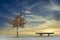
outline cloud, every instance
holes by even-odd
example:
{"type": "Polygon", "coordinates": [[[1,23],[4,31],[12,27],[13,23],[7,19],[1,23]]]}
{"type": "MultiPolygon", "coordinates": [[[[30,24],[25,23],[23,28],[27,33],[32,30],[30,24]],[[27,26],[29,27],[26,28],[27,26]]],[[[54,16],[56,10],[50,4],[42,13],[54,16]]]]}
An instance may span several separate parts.
{"type": "Polygon", "coordinates": [[[14,16],[19,15],[21,14],[18,12],[12,12],[12,15],[16,15],[14,16]]]}
{"type": "Polygon", "coordinates": [[[53,17],[54,19],[59,20],[60,20],[60,12],[58,11],[56,11],[53,17]]]}
{"type": "MultiPolygon", "coordinates": [[[[43,6],[40,10],[42,12],[39,12],[47,16],[48,14],[48,16],[51,15],[53,16],[51,18],[56,20],[60,20],[60,5],[57,4],[59,3],[55,0],[50,0],[50,4],[49,2],[48,4],[43,6]]],[[[49,16],[49,18],[50,18],[50,17],[49,16]]]]}
{"type": "Polygon", "coordinates": [[[53,15],[48,16],[46,17],[35,15],[25,15],[27,16],[26,21],[27,19],[27,24],[31,26],[32,24],[33,26],[32,27],[43,27],[44,24],[46,26],[47,24],[47,26],[50,25],[54,24],[55,23],[55,19],[52,19],[53,15]],[[30,18],[31,17],[33,18],[30,18]],[[52,22],[53,22],[53,23],[52,24],[52,22]],[[34,25],[35,23],[35,26],[34,25]]]}
{"type": "Polygon", "coordinates": [[[45,21],[46,20],[45,17],[40,16],[36,15],[25,15],[27,16],[27,20],[30,21],[45,21]],[[30,17],[31,17],[31,18],[30,19],[30,17]]]}
{"type": "Polygon", "coordinates": [[[36,3],[27,8],[29,10],[34,7],[38,5],[38,3],[36,3]]]}
{"type": "Polygon", "coordinates": [[[47,6],[48,9],[46,10],[54,10],[52,11],[56,10],[54,11],[60,11],[60,5],[54,5],[52,6],[51,5],[47,6]]]}
{"type": "Polygon", "coordinates": [[[26,10],[25,13],[32,13],[30,11],[26,10]]]}
{"type": "MultiPolygon", "coordinates": [[[[21,29],[20,27],[19,30],[19,34],[23,34],[21,33],[25,34],[24,33],[29,35],[33,34],[31,35],[35,35],[36,32],[54,32],[57,36],[59,34],[60,36],[60,31],[59,33],[60,28],[58,26],[59,22],[58,24],[58,21],[54,20],[49,20],[49,25],[48,23],[43,24],[41,28],[39,24],[37,27],[32,27],[34,28],[29,27],[25,28],[27,27],[21,29]],[[50,24],[51,22],[52,24],[51,26],[50,24]]],[[[2,31],[0,31],[0,34],[8,34],[8,35],[13,34],[15,35],[16,33],[15,34],[16,30],[17,29],[6,29],[2,31]],[[9,30],[9,31],[8,32],[8,30],[9,30]],[[6,33],[6,32],[7,32],[8,33],[6,33]]]]}
{"type": "Polygon", "coordinates": [[[4,16],[0,16],[3,18],[9,20],[11,20],[15,17],[4,16]]]}
{"type": "MultiPolygon", "coordinates": [[[[57,4],[57,2],[55,2],[51,0],[50,0],[50,4],[49,4],[44,7],[48,9],[47,10],[59,11],[60,11],[60,5],[57,4]]],[[[56,1],[57,0],[55,0],[55,1],[56,1]]]]}
{"type": "Polygon", "coordinates": [[[56,21],[55,19],[51,20],[50,20],[46,22],[46,23],[41,26],[45,29],[53,28],[52,29],[56,28],[60,28],[59,25],[60,27],[59,23],[60,25],[60,21],[56,21]]]}

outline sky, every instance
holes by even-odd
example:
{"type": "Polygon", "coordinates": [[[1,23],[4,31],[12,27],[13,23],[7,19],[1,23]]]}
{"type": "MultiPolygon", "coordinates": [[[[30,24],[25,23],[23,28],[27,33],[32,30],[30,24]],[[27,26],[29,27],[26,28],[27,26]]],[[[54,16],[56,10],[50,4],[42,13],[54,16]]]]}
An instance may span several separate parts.
{"type": "Polygon", "coordinates": [[[22,12],[25,13],[25,17],[24,18],[26,19],[27,23],[25,24],[25,28],[19,28],[19,33],[22,34],[26,34],[33,35],[37,32],[53,32],[57,35],[60,35],[60,30],[59,32],[60,28],[60,0],[0,0],[0,34],[14,34],[16,33],[13,33],[13,31],[16,32],[16,29],[14,29],[11,27],[9,27],[9,23],[8,22],[12,20],[13,20],[16,15],[22,14],[22,12]],[[33,31],[32,32],[32,30],[33,30],[33,31]],[[8,33],[6,33],[6,32],[7,32],[8,33]]]}

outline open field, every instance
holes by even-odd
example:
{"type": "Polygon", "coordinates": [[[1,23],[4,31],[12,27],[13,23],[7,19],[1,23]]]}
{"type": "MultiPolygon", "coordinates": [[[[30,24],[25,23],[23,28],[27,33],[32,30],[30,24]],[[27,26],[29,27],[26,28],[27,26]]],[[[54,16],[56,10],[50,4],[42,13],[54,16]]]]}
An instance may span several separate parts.
{"type": "Polygon", "coordinates": [[[60,40],[60,36],[49,36],[51,37],[43,36],[44,37],[38,36],[32,36],[20,37],[17,38],[16,36],[10,36],[4,35],[0,35],[0,40],[60,40]]]}

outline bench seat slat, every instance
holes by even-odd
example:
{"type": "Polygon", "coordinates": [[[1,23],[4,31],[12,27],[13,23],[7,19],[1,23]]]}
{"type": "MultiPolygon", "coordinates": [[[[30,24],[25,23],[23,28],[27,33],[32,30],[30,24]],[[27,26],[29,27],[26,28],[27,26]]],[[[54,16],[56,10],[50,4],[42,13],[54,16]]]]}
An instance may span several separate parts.
{"type": "Polygon", "coordinates": [[[53,33],[35,33],[38,34],[55,34],[53,33]]]}

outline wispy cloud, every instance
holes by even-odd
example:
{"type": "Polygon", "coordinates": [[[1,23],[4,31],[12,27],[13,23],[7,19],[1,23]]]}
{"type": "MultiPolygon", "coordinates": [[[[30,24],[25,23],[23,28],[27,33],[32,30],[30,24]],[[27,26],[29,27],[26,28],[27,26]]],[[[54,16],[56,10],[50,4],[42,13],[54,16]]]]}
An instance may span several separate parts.
{"type": "MultiPolygon", "coordinates": [[[[49,4],[45,6],[47,9],[48,10],[59,11],[60,11],[60,5],[57,4],[57,2],[55,2],[51,0],[50,0],[50,4],[49,4]]],[[[55,0],[55,1],[56,1],[57,0],[55,0]]]]}

